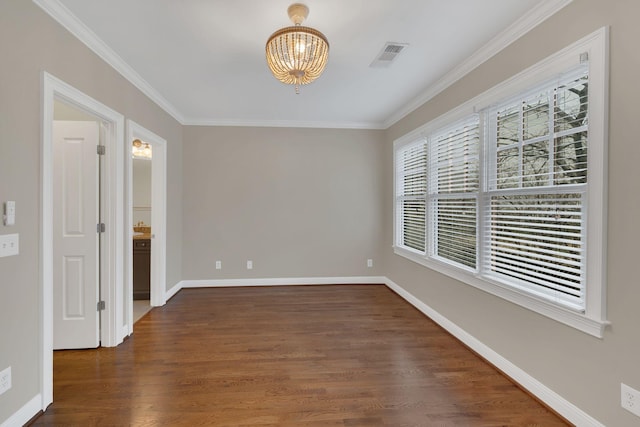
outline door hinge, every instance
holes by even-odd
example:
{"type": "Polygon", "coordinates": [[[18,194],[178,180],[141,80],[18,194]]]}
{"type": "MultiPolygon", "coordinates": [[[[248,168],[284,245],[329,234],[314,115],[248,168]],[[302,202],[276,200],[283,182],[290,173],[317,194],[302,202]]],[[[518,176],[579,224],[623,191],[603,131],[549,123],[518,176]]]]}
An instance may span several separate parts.
{"type": "Polygon", "coordinates": [[[100,223],[98,224],[97,225],[97,233],[102,233],[106,231],[106,227],[104,223],[100,223]]]}
{"type": "Polygon", "coordinates": [[[106,151],[105,146],[103,145],[97,145],[97,154],[100,155],[104,155],[106,151]]]}
{"type": "Polygon", "coordinates": [[[97,306],[97,311],[100,311],[105,310],[106,306],[105,301],[98,301],[97,306]]]}

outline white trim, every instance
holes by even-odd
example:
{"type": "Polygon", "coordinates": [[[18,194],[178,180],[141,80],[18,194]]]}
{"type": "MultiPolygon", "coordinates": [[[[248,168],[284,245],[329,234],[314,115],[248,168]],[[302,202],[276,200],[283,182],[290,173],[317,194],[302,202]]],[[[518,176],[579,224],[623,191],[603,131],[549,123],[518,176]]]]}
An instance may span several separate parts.
{"type": "Polygon", "coordinates": [[[54,89],[45,72],[43,77],[41,90],[42,96],[41,154],[40,158],[41,166],[41,209],[40,213],[41,233],[39,253],[40,257],[40,312],[41,316],[40,335],[40,359],[41,364],[40,383],[41,409],[44,411],[53,400],[53,285],[52,281],[53,273],[53,221],[52,217],[53,207],[53,157],[52,131],[53,121],[54,89]]]}
{"type": "Polygon", "coordinates": [[[387,129],[430,100],[464,77],[544,21],[569,4],[573,0],[544,0],[528,13],[515,22],[439,80],[433,84],[424,92],[415,98],[393,114],[381,124],[383,128],[387,129]]]}
{"type": "MultiPolygon", "coordinates": [[[[133,331],[129,327],[128,323],[126,323],[126,320],[123,320],[124,324],[120,325],[120,326],[117,331],[119,337],[123,337],[123,341],[124,341],[124,337],[130,336],[133,331]]],[[[127,307],[123,306],[123,315],[127,307]]]]}
{"type": "Polygon", "coordinates": [[[79,19],[63,4],[58,0],[32,0],[37,5],[90,49],[109,65],[182,125],[189,126],[228,126],[261,127],[319,128],[342,129],[384,129],[383,123],[365,122],[332,122],[310,121],[264,120],[209,119],[187,118],[182,113],[154,88],[110,47],[79,19]]]}
{"type": "Polygon", "coordinates": [[[272,127],[295,128],[316,128],[339,129],[355,129],[378,130],[382,130],[386,129],[382,123],[372,122],[344,122],[322,121],[305,121],[283,120],[247,120],[225,119],[191,119],[187,118],[182,124],[188,126],[211,126],[247,127],[272,127]]]}
{"type": "Polygon", "coordinates": [[[54,99],[58,98],[95,117],[107,125],[106,137],[104,143],[107,149],[105,160],[106,179],[104,180],[105,190],[105,222],[108,226],[105,235],[105,244],[102,296],[106,306],[101,323],[101,345],[106,346],[116,346],[123,321],[121,316],[123,268],[123,178],[123,157],[124,117],[120,114],[46,72],[42,72],[41,172],[41,202],[40,279],[41,289],[40,308],[41,318],[40,355],[41,359],[40,384],[41,407],[43,411],[53,400],[53,238],[53,192],[52,183],[53,167],[52,128],[54,108],[54,99]]]}
{"type": "Polygon", "coordinates": [[[601,206],[599,209],[590,210],[589,227],[586,238],[589,249],[587,268],[587,277],[598,279],[588,281],[586,285],[587,295],[599,293],[598,298],[587,298],[586,312],[593,313],[603,319],[607,318],[607,291],[607,249],[608,195],[608,158],[609,88],[610,84],[609,77],[609,27],[604,27],[582,40],[584,44],[589,46],[589,59],[596,58],[596,66],[590,66],[590,80],[606,82],[602,85],[592,85],[589,89],[589,125],[590,139],[602,142],[598,144],[589,144],[588,151],[589,164],[588,175],[589,184],[587,198],[589,205],[601,206]],[[595,104],[590,103],[592,96],[602,101],[595,104]],[[597,179],[591,177],[596,175],[597,179]]]}
{"type": "MultiPolygon", "coordinates": [[[[127,120],[127,130],[126,145],[129,150],[130,142],[137,138],[152,145],[151,210],[152,241],[150,302],[151,306],[163,306],[166,302],[166,222],[167,198],[166,194],[167,174],[167,141],[161,137],[132,120],[127,120]]],[[[129,333],[133,333],[133,254],[132,245],[128,244],[126,249],[127,271],[125,283],[125,289],[127,312],[127,326],[129,333]]],[[[126,238],[128,242],[132,242],[133,230],[132,211],[136,209],[133,205],[132,156],[127,152],[126,158],[127,178],[127,213],[126,238]]]]}
{"type": "Polygon", "coordinates": [[[17,411],[1,424],[0,423],[0,427],[8,427],[23,426],[35,416],[41,409],[40,405],[42,400],[42,396],[39,393],[30,400],[17,411]]]}
{"type": "Polygon", "coordinates": [[[604,425],[558,394],[508,360],[422,301],[388,278],[384,284],[459,340],[507,375],[517,383],[568,420],[578,426],[604,427],[604,425]]]}
{"type": "MultiPolygon", "coordinates": [[[[396,283],[387,277],[381,276],[356,276],[350,277],[274,278],[248,279],[185,280],[178,283],[165,293],[168,300],[183,288],[257,286],[310,285],[369,284],[383,284],[440,326],[453,336],[485,359],[521,386],[569,421],[580,427],[604,427],[604,425],[489,347],[396,283]]],[[[24,424],[40,410],[40,404],[41,398],[39,394],[0,426],[7,427],[24,424]]]]}
{"type": "Polygon", "coordinates": [[[422,255],[413,253],[409,250],[399,247],[394,247],[394,253],[440,273],[504,299],[508,301],[565,324],[595,337],[603,338],[605,328],[610,324],[610,322],[589,317],[581,313],[567,309],[527,293],[517,291],[515,288],[505,286],[481,276],[472,274],[464,270],[426,258],[422,255]]]}
{"type": "Polygon", "coordinates": [[[227,279],[205,280],[184,280],[180,283],[182,288],[221,287],[241,287],[264,286],[284,286],[307,285],[322,285],[345,284],[384,284],[387,279],[382,276],[350,276],[346,277],[315,277],[293,278],[267,278],[245,279],[227,279]]]}
{"type": "Polygon", "coordinates": [[[193,280],[184,280],[174,286],[167,294],[168,299],[183,288],[225,287],[276,286],[299,285],[327,285],[350,284],[383,284],[439,325],[452,335],[488,361],[528,391],[568,420],[578,426],[605,427],[601,423],[521,369],[416,297],[396,283],[384,276],[358,276],[354,277],[322,277],[288,278],[237,279],[193,280]]]}
{"type": "Polygon", "coordinates": [[[281,127],[303,128],[362,129],[387,129],[452,85],[570,3],[573,0],[543,0],[533,9],[512,24],[439,80],[433,84],[424,92],[410,101],[382,122],[328,122],[273,120],[250,120],[191,118],[185,116],[143,78],[112,49],[58,0],[32,0],[37,5],[137,88],[182,125],[205,126],[281,127]]]}
{"type": "Polygon", "coordinates": [[[71,11],[58,0],[32,0],[36,4],[102,59],[160,107],[179,122],[183,124],[184,120],[182,113],[165,98],[143,78],[112,49],[103,41],[89,28],[74,15],[71,11]]]}
{"type": "MultiPolygon", "coordinates": [[[[439,262],[424,255],[415,253],[405,248],[394,246],[394,253],[470,285],[483,290],[599,338],[603,337],[604,329],[611,323],[606,320],[606,221],[607,215],[606,192],[607,162],[608,59],[609,32],[608,27],[603,27],[479,95],[394,141],[394,199],[393,216],[394,244],[398,244],[397,196],[397,152],[405,145],[427,136],[430,132],[473,112],[485,109],[522,90],[526,90],[554,77],[579,64],[581,54],[587,52],[589,56],[589,79],[590,83],[589,104],[589,140],[598,142],[589,145],[589,167],[588,206],[589,224],[587,232],[588,250],[586,264],[588,272],[586,309],[584,315],[508,287],[486,276],[470,273],[439,262]]],[[[477,223],[481,230],[483,224],[477,223]]]]}
{"type": "MultiPolygon", "coordinates": [[[[609,56],[608,52],[609,40],[609,27],[602,27],[572,44],[540,61],[530,67],[503,81],[441,115],[400,137],[394,141],[394,147],[398,147],[412,142],[443,126],[486,108],[498,99],[502,99],[511,96],[521,88],[525,89],[548,79],[554,74],[567,69],[573,64],[579,64],[578,55],[586,49],[593,47],[595,51],[593,53],[604,58],[604,70],[590,68],[591,78],[600,78],[602,72],[608,83],[609,56]],[[538,83],[529,78],[524,86],[520,83],[525,75],[537,77],[538,83]],[[600,73],[594,76],[593,71],[600,73]]],[[[607,84],[604,89],[608,90],[607,84]]],[[[608,114],[607,108],[604,113],[608,114]]],[[[608,97],[604,99],[608,102],[608,97]]]]}
{"type": "Polygon", "coordinates": [[[185,281],[180,281],[165,293],[165,301],[168,301],[183,288],[183,282],[185,281]]]}

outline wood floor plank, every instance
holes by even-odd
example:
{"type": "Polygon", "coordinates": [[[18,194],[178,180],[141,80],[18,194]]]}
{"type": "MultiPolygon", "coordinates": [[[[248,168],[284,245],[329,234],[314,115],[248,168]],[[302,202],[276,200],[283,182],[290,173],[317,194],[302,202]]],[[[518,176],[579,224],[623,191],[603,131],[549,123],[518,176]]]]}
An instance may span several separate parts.
{"type": "Polygon", "coordinates": [[[135,325],[134,334],[117,348],[54,352],[54,403],[32,423],[37,426],[310,426],[567,426],[565,422],[517,387],[474,353],[383,285],[342,285],[188,289],[181,290],[166,306],[153,309],[135,325]]]}

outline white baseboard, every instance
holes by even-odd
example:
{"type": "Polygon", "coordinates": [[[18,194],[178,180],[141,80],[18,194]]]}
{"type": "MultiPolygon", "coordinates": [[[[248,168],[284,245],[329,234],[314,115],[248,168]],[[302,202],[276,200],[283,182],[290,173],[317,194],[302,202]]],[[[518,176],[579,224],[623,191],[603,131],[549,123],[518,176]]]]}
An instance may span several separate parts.
{"type": "Polygon", "coordinates": [[[118,343],[122,343],[126,337],[127,337],[131,334],[132,330],[131,332],[129,329],[128,323],[127,325],[124,325],[120,328],[118,338],[118,343]]]}
{"type": "Polygon", "coordinates": [[[165,293],[165,301],[167,301],[182,289],[184,281],[183,281],[178,282],[178,283],[165,293]]]}
{"type": "Polygon", "coordinates": [[[397,284],[385,276],[365,276],[363,277],[334,277],[259,279],[187,280],[180,282],[181,288],[215,287],[254,286],[309,285],[338,284],[384,284],[423,313],[507,375],[520,385],[569,421],[580,427],[604,427],[604,425],[568,401],[502,356],[397,284]]]}
{"type": "Polygon", "coordinates": [[[279,286],[302,285],[318,285],[341,284],[385,284],[388,278],[380,276],[349,276],[347,277],[317,277],[295,278],[267,278],[245,279],[196,280],[185,280],[181,282],[183,288],[214,287],[238,287],[261,286],[279,286]]]}
{"type": "Polygon", "coordinates": [[[565,399],[483,343],[397,284],[386,277],[385,283],[388,287],[446,330],[463,343],[476,352],[520,385],[569,421],[579,427],[604,427],[604,425],[565,399]]]}
{"type": "MultiPolygon", "coordinates": [[[[280,286],[285,285],[317,285],[340,284],[384,284],[446,330],[463,343],[476,352],[516,382],[569,421],[580,427],[604,427],[604,425],[565,399],[483,343],[393,281],[383,276],[356,276],[352,277],[319,277],[297,278],[224,279],[216,280],[183,280],[166,292],[166,300],[168,300],[183,288],[216,287],[280,286]]],[[[33,417],[41,408],[41,396],[37,395],[3,423],[0,427],[10,427],[23,425],[33,417]]]]}
{"type": "Polygon", "coordinates": [[[42,396],[39,394],[32,398],[32,399],[16,412],[9,418],[0,424],[0,427],[16,427],[23,426],[41,410],[42,396]]]}

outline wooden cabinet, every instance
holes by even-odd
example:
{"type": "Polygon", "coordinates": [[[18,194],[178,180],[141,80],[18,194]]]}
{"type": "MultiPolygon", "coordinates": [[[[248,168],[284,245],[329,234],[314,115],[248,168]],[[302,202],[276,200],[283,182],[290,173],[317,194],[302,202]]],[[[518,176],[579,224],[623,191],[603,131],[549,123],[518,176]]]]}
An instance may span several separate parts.
{"type": "Polygon", "coordinates": [[[133,300],[139,300],[150,299],[150,271],[151,249],[151,239],[133,239],[133,300]]]}

